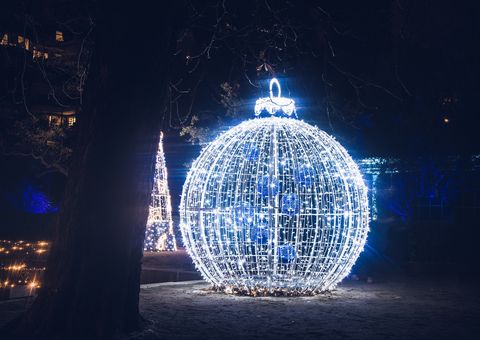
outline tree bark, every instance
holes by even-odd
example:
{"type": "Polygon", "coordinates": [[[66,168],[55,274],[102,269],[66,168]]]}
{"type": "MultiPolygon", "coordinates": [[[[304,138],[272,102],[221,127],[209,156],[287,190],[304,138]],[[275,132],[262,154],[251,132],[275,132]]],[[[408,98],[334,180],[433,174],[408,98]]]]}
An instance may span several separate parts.
{"type": "Polygon", "coordinates": [[[119,1],[113,4],[103,2],[97,3],[94,34],[94,48],[82,113],[79,120],[80,137],[67,182],[63,205],[60,213],[45,276],[44,287],[30,309],[15,325],[13,334],[36,338],[110,338],[122,332],[133,330],[139,326],[139,301],[140,277],[144,235],[153,180],[155,156],[164,109],[168,77],[168,69],[179,7],[172,2],[161,2],[161,9],[153,8],[154,2],[140,0],[133,3],[119,1]]]}

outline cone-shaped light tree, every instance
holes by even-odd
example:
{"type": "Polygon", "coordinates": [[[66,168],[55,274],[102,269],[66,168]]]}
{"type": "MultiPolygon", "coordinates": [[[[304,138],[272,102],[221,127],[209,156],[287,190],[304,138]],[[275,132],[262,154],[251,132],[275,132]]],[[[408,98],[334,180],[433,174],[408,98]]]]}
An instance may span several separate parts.
{"type": "Polygon", "coordinates": [[[163,131],[160,135],[160,140],[157,153],[156,160],[154,179],[148,218],[145,235],[144,251],[173,251],[177,250],[175,237],[173,229],[172,210],[170,193],[168,188],[167,173],[165,158],[163,147],[163,131]]]}

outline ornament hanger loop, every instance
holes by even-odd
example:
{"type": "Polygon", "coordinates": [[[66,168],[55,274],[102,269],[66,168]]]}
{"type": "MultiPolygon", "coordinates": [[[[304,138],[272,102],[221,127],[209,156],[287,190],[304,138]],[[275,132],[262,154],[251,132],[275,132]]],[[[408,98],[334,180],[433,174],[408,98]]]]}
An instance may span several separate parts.
{"type": "Polygon", "coordinates": [[[293,99],[282,97],[281,94],[281,87],[279,81],[275,78],[271,78],[269,85],[269,97],[261,98],[256,101],[255,107],[254,111],[256,116],[259,116],[262,112],[267,111],[270,115],[274,115],[277,113],[283,114],[289,117],[296,113],[295,103],[293,99]],[[275,85],[277,89],[277,96],[274,96],[273,91],[273,86],[275,85]]]}
{"type": "Polygon", "coordinates": [[[270,99],[274,100],[273,91],[273,85],[277,85],[276,86],[278,90],[278,93],[276,98],[281,98],[281,87],[279,82],[277,78],[272,78],[270,81],[270,99]]]}

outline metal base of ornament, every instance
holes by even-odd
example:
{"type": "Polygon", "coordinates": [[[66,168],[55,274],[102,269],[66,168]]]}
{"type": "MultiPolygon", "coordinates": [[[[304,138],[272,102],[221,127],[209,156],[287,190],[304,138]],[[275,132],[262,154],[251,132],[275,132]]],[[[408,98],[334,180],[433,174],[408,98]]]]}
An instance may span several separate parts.
{"type": "Polygon", "coordinates": [[[221,292],[228,294],[248,296],[310,296],[324,293],[335,289],[338,282],[342,281],[343,277],[310,277],[282,275],[277,274],[266,278],[262,276],[253,276],[247,279],[237,277],[235,278],[223,278],[223,282],[213,282],[204,276],[204,278],[211,284],[214,291],[221,292]]]}
{"type": "Polygon", "coordinates": [[[233,286],[217,285],[212,285],[211,288],[214,292],[223,293],[229,295],[247,296],[256,297],[297,297],[312,296],[322,294],[327,294],[335,288],[325,289],[323,290],[319,289],[315,289],[311,290],[307,289],[276,288],[267,288],[261,287],[253,288],[233,286]]]}

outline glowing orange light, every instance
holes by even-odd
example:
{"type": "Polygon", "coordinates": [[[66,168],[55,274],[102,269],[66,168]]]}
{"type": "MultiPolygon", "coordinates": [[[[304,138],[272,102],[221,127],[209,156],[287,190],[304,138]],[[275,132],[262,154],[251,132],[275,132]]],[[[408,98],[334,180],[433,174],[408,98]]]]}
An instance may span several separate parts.
{"type": "Polygon", "coordinates": [[[26,264],[21,264],[17,265],[11,265],[5,268],[8,270],[14,271],[18,271],[23,269],[26,268],[26,264]]]}

